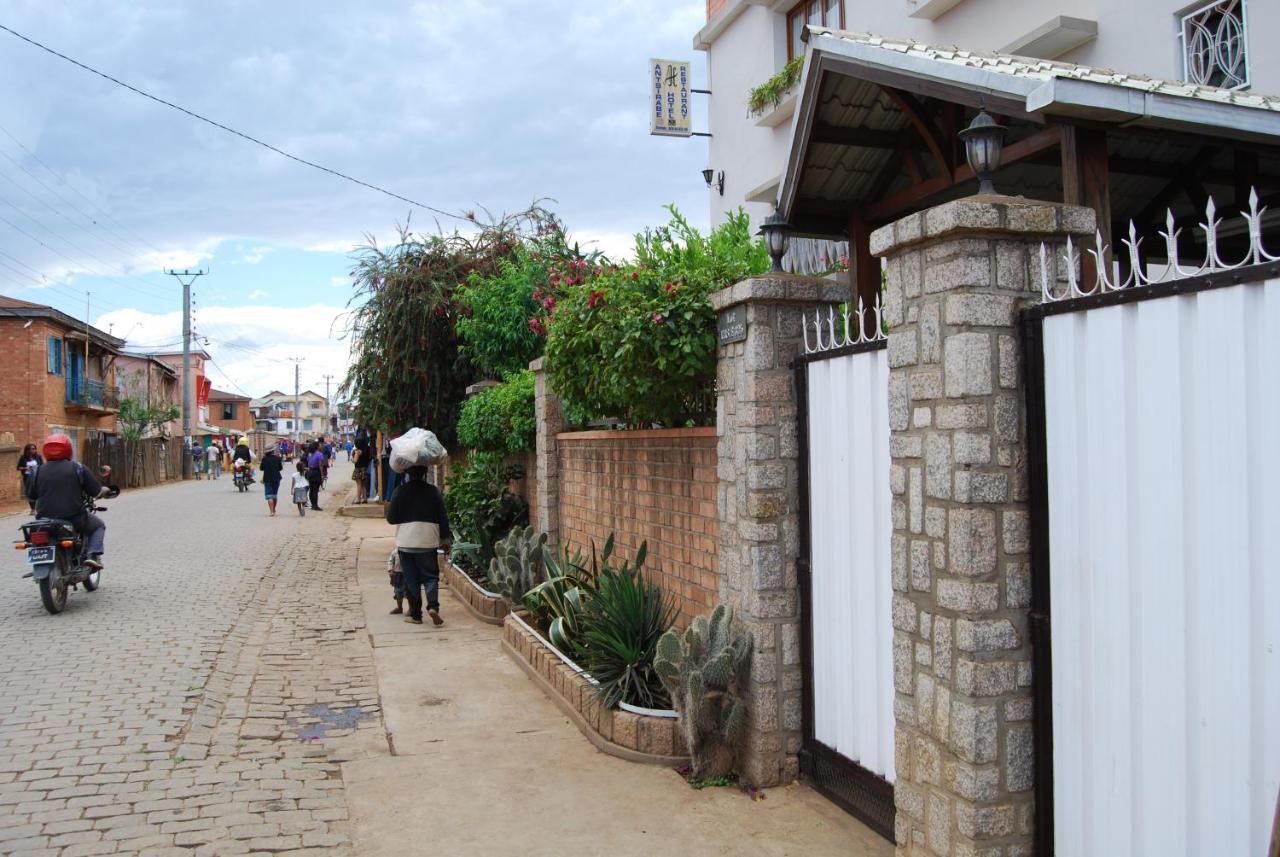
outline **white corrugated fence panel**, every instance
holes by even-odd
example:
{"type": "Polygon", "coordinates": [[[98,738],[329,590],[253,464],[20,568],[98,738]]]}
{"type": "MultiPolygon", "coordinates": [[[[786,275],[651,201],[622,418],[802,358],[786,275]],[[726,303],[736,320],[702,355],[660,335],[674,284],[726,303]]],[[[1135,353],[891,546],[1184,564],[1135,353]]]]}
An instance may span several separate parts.
{"type": "Polygon", "coordinates": [[[894,780],[894,752],[890,543],[891,531],[889,474],[888,365],[884,349],[813,362],[808,366],[809,486],[812,598],[814,727],[816,739],[890,782],[894,780]]]}
{"type": "Polygon", "coordinates": [[[1269,281],[1047,317],[1044,322],[1051,582],[1055,832],[1058,857],[1106,854],[1162,857],[1265,854],[1280,780],[1280,407],[1280,281],[1269,281]]]}

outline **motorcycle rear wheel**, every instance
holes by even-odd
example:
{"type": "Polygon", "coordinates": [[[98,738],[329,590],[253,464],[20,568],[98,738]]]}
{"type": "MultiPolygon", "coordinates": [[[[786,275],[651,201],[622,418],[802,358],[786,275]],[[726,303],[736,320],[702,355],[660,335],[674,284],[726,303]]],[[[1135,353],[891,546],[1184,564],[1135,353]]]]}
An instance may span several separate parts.
{"type": "Polygon", "coordinates": [[[100,586],[101,571],[92,571],[85,579],[83,582],[84,589],[88,592],[95,592],[100,586]]]}
{"type": "Polygon", "coordinates": [[[60,557],[58,562],[54,567],[49,577],[38,580],[38,586],[42,603],[48,613],[56,615],[62,612],[66,604],[68,587],[63,580],[61,566],[63,561],[60,557]]]}

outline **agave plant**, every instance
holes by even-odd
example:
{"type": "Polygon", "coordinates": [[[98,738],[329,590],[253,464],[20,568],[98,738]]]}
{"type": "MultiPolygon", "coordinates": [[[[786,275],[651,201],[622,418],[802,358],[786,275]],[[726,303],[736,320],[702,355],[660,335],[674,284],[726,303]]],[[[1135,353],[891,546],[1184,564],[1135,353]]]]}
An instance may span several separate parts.
{"type": "Polygon", "coordinates": [[[583,564],[583,555],[579,549],[571,555],[563,544],[558,543],[554,550],[544,544],[543,558],[546,580],[528,590],[524,597],[524,605],[536,623],[547,628],[551,643],[566,653],[573,652],[573,642],[578,632],[578,617],[584,598],[584,591],[591,587],[591,574],[583,564]]]}
{"type": "Polygon", "coordinates": [[[613,567],[606,563],[595,578],[590,595],[580,606],[578,618],[580,635],[575,641],[575,651],[583,667],[597,681],[596,695],[605,706],[612,707],[620,701],[649,708],[667,708],[670,699],[653,664],[658,640],[673,626],[677,610],[658,586],[643,579],[642,570],[648,544],[642,544],[633,563],[613,567]]]}

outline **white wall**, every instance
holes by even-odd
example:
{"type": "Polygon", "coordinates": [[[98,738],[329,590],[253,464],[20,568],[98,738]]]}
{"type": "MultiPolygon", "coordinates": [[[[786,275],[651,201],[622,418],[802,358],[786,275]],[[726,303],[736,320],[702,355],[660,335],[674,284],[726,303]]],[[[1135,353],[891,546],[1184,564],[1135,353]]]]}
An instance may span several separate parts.
{"type": "MultiPolygon", "coordinates": [[[[965,0],[933,21],[908,16],[918,6],[910,0],[846,0],[847,29],[981,50],[998,50],[1059,15],[1097,20],[1098,38],[1056,59],[1164,78],[1181,79],[1182,66],[1177,15],[1190,5],[1172,0],[965,0]]],[[[708,67],[713,95],[709,98],[710,166],[726,173],[725,196],[709,191],[712,224],[721,223],[726,212],[744,204],[745,195],[784,170],[790,139],[790,120],[777,128],[759,127],[745,106],[749,91],[772,76],[786,62],[785,11],[789,4],[780,3],[777,12],[767,6],[749,5],[708,48],[708,67]]],[[[1280,51],[1271,50],[1270,38],[1280,33],[1280,0],[1249,0],[1247,6],[1252,92],[1280,93],[1280,51]]],[[[756,222],[773,211],[770,204],[746,204],[756,222]]]]}
{"type": "Polygon", "coordinates": [[[1059,857],[1105,854],[1162,857],[1265,854],[1280,777],[1280,492],[1280,448],[1275,439],[1280,417],[1280,280],[1049,317],[1044,322],[1045,379],[1050,535],[1055,836],[1059,857]]]}

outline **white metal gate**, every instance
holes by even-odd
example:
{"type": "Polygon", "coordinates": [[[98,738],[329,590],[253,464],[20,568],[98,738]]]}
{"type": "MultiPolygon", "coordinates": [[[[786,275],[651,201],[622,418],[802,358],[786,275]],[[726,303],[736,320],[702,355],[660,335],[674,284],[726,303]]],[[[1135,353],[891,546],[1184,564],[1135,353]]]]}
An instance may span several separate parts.
{"type": "Polygon", "coordinates": [[[806,533],[802,573],[806,635],[806,750],[802,757],[807,772],[823,790],[891,838],[893,817],[894,741],[890,543],[892,531],[891,510],[887,357],[881,341],[805,357],[796,372],[802,395],[806,482],[804,497],[806,533]]]}
{"type": "Polygon", "coordinates": [[[1052,771],[1055,855],[1260,855],[1266,853],[1280,773],[1280,279],[1221,286],[1213,281],[1168,289],[1148,285],[1121,304],[1115,295],[1048,308],[1043,320],[1044,402],[1048,514],[1048,589],[1052,606],[1052,771]]]}

